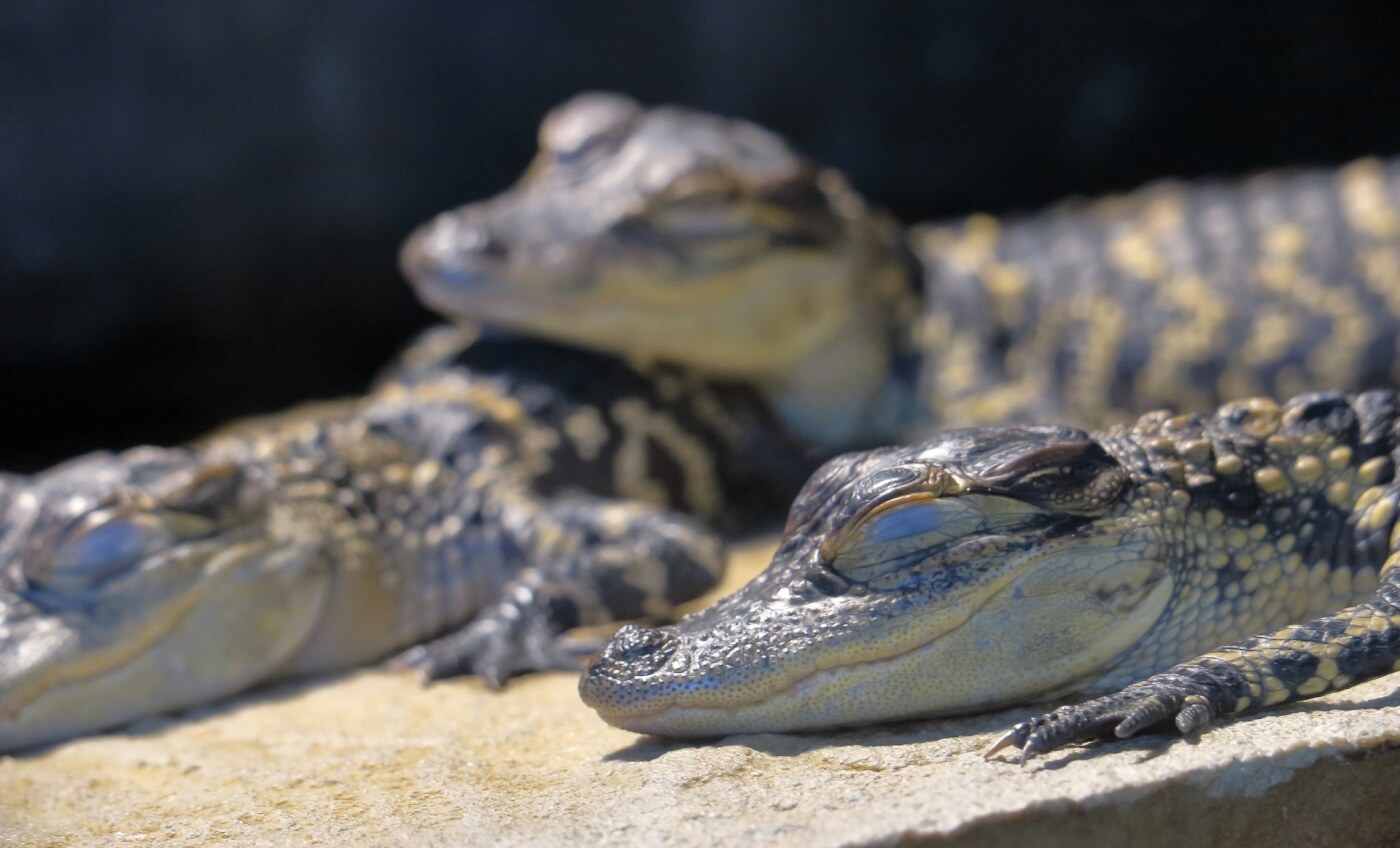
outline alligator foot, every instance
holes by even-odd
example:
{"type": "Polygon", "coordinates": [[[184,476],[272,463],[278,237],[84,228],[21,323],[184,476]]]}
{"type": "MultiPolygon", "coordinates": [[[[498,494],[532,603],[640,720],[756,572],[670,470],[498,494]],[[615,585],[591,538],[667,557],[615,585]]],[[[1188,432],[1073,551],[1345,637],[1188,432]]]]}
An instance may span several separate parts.
{"type": "Polygon", "coordinates": [[[414,671],[424,684],[440,679],[469,673],[477,675],[492,689],[502,688],[508,678],[530,671],[545,670],[581,670],[587,657],[599,652],[604,641],[561,636],[545,621],[488,614],[462,629],[435,640],[411,648],[386,661],[385,668],[392,671],[414,671]]]}
{"type": "Polygon", "coordinates": [[[1170,680],[1168,675],[1160,675],[1118,692],[1080,704],[1060,707],[1050,713],[1021,722],[996,741],[983,755],[989,759],[1006,748],[1017,749],[1020,764],[1024,765],[1037,756],[1067,745],[1105,737],[1127,738],[1142,730],[1173,718],[1176,728],[1183,733],[1199,730],[1211,721],[1215,713],[1206,697],[1194,691],[1189,679],[1170,680]]]}

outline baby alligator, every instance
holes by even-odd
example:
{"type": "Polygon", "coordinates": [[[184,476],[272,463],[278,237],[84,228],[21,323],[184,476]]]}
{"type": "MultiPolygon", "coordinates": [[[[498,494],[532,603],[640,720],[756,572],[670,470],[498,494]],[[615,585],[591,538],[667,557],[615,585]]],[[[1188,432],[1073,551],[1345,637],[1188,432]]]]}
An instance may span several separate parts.
{"type": "Polygon", "coordinates": [[[754,125],[678,108],[643,109],[627,98],[594,94],[573,99],[545,118],[536,160],[519,184],[496,198],[448,212],[420,228],[403,252],[403,267],[424,300],[445,313],[647,361],[658,359],[749,382],[768,398],[791,431],[832,452],[889,443],[947,426],[1036,420],[1099,428],[1159,407],[1203,412],[1231,399],[1326,389],[1357,390],[1400,385],[1400,163],[1363,160],[1339,170],[1268,174],[1235,183],[1158,183],[1127,195],[1067,204],[1035,216],[999,221],[985,215],[907,231],[869,207],[838,173],[798,157],[779,137],[754,125]]]}
{"type": "Polygon", "coordinates": [[[721,545],[695,518],[717,522],[780,509],[805,474],[800,457],[787,455],[761,405],[749,391],[663,373],[644,378],[612,358],[522,341],[485,339],[462,350],[463,335],[438,330],[413,349],[397,372],[363,400],[244,423],[191,448],[144,448],[85,456],[29,478],[0,476],[0,751],[37,745],[229,695],[267,681],[361,664],[416,645],[396,661],[430,678],[470,670],[496,684],[518,670],[579,666],[588,645],[561,635],[570,627],[636,618],[661,618],[714,585],[722,567],[721,545]]]}
{"type": "Polygon", "coordinates": [[[1281,406],[1264,398],[1228,404],[1212,415],[1155,413],[1096,434],[1052,426],[953,429],[920,444],[841,456],[818,470],[798,496],[773,565],[740,592],[668,628],[623,627],[581,680],[581,696],[609,723],[638,732],[681,737],[820,728],[918,716],[964,713],[1078,692],[1111,694],[1019,724],[992,749],[1015,746],[1023,760],[1065,744],[1106,734],[1124,737],[1169,720],[1186,733],[1216,718],[1337,690],[1400,668],[1400,487],[1394,469],[1400,454],[1400,399],[1392,392],[1304,394],[1281,406]]]}

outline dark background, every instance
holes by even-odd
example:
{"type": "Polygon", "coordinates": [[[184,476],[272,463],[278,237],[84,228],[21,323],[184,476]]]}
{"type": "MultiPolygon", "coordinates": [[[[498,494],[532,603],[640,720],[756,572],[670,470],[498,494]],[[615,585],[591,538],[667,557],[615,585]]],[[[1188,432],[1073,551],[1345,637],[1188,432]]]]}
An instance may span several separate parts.
{"type": "Polygon", "coordinates": [[[219,0],[154,3],[105,0],[5,0],[0,18],[0,468],[32,469],[84,450],[186,439],[223,420],[308,399],[359,391],[401,342],[433,319],[416,304],[395,270],[397,244],[411,226],[443,208],[503,189],[528,162],[537,120],[548,107],[582,89],[606,88],[748,117],[782,131],[801,149],[848,172],[861,190],[907,219],[1034,207],[1064,195],[1126,188],[1156,176],[1226,173],[1400,151],[1400,42],[1382,3],[1052,2],[1045,0],[961,0],[923,4],[720,0],[647,3],[505,0],[458,3],[393,0],[219,0]]]}

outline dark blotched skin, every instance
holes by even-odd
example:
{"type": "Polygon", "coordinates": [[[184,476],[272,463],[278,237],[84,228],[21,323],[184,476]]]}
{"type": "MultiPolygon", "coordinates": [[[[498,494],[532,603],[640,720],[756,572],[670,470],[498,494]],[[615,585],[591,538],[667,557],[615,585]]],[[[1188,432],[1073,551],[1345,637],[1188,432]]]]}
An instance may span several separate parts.
{"type": "Polygon", "coordinates": [[[1064,205],[1035,216],[998,220],[985,215],[907,231],[868,207],[837,173],[804,160],[775,135],[753,125],[673,107],[646,109],[615,95],[583,95],[554,110],[541,127],[539,155],[520,183],[498,197],[445,213],[419,230],[404,248],[403,267],[424,300],[445,313],[645,360],[664,360],[749,381],[769,398],[789,428],[829,452],[916,436],[939,426],[1038,420],[1098,428],[1160,406],[1200,412],[1241,397],[1392,386],[1400,374],[1400,163],[1362,160],[1339,170],[1268,174],[1233,183],[1158,183],[1127,195],[1064,205]]]}
{"type": "Polygon", "coordinates": [[[86,456],[29,478],[0,477],[0,751],[37,745],[222,697],[271,680],[357,665],[417,645],[394,661],[429,678],[471,670],[498,686],[510,674],[538,668],[576,668],[589,645],[564,638],[567,628],[622,619],[661,618],[715,584],[723,566],[721,545],[697,519],[721,524],[772,510],[788,497],[805,464],[780,441],[761,404],[744,388],[701,383],[667,371],[644,377],[610,358],[523,341],[485,339],[463,350],[464,334],[438,330],[415,347],[366,399],[242,423],[187,449],[145,448],[86,456]]]}
{"type": "Polygon", "coordinates": [[[1400,562],[1395,533],[1400,487],[1395,481],[1400,404],[1392,391],[1303,395],[1282,406],[1260,399],[1227,405],[1211,416],[1156,413],[1097,434],[1056,427],[950,430],[920,444],[838,457],[814,475],[797,499],[782,543],[769,569],[738,593],[668,628],[623,628],[581,680],[581,695],[607,722],[639,732],[678,737],[802,730],[919,716],[963,713],[1075,692],[1112,694],[1021,724],[995,747],[1014,746],[1025,759],[1065,744],[1106,734],[1124,736],[1171,719],[1182,732],[1198,729],[1214,718],[1338,690],[1400,667],[1400,562]]]}

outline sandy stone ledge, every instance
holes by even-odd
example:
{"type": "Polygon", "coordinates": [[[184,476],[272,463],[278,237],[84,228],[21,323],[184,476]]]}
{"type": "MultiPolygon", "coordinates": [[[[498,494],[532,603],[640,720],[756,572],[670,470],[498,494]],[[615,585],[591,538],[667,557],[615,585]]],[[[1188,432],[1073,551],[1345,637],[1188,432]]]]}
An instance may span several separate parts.
{"type": "MultiPolygon", "coordinates": [[[[366,671],[334,680],[285,686],[175,719],[155,720],[122,733],[77,741],[20,757],[0,757],[0,846],[220,845],[653,845],[760,844],[803,846],[914,844],[998,846],[1165,845],[1306,846],[1400,844],[1394,789],[1400,782],[1400,675],[1381,679],[1335,695],[1213,728],[1192,743],[1152,738],[1070,749],[1027,769],[982,759],[980,753],[999,732],[1034,710],[817,735],[752,735],[697,746],[641,738],[606,726],[578,702],[571,675],[546,675],[524,680],[497,695],[468,680],[421,688],[406,678],[366,671]]],[[[739,580],[765,559],[761,546],[748,552],[739,580]]]]}

